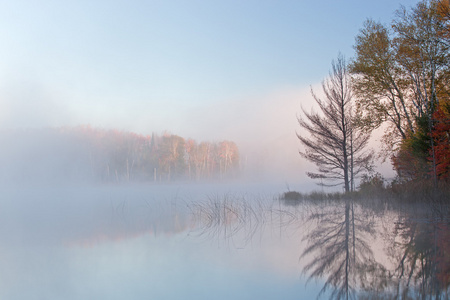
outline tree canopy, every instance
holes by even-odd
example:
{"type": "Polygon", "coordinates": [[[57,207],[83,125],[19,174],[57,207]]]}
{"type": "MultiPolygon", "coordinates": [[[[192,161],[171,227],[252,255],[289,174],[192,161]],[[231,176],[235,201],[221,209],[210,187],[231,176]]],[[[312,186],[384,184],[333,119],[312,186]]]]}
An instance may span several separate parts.
{"type": "Polygon", "coordinates": [[[400,182],[417,181],[432,183],[435,189],[442,183],[448,183],[450,176],[450,6],[449,0],[423,0],[410,8],[401,7],[396,12],[392,22],[388,25],[369,19],[365,22],[356,37],[354,46],[355,55],[347,65],[341,55],[332,65],[330,76],[322,84],[324,100],[312,93],[320,112],[307,112],[302,108],[303,115],[297,119],[303,131],[297,136],[305,149],[299,152],[305,158],[317,165],[318,172],[308,172],[310,178],[342,182],[346,192],[353,189],[354,177],[364,170],[369,170],[372,152],[365,150],[371,131],[380,128],[384,130],[380,155],[383,159],[390,158],[400,182]]]}
{"type": "Polygon", "coordinates": [[[390,27],[371,20],[366,21],[356,38],[355,49],[356,55],[350,65],[356,101],[357,112],[360,125],[368,131],[386,124],[383,142],[386,157],[391,157],[400,177],[404,179],[432,179],[437,186],[438,177],[443,176],[440,165],[450,154],[445,152],[442,143],[448,133],[443,125],[447,122],[448,115],[445,113],[450,93],[450,46],[449,41],[450,33],[449,0],[423,0],[410,10],[402,6],[396,13],[390,27]]]}

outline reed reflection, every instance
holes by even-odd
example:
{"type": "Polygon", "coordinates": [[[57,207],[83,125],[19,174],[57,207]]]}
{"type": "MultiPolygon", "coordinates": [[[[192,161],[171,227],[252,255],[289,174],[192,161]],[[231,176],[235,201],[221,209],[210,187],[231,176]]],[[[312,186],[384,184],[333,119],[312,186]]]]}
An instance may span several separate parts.
{"type": "Polygon", "coordinates": [[[279,211],[274,206],[274,202],[261,197],[248,197],[241,195],[226,194],[222,196],[218,195],[212,195],[207,197],[206,201],[199,201],[190,204],[191,213],[193,217],[193,221],[197,228],[197,234],[208,239],[216,239],[219,244],[222,241],[227,242],[231,239],[237,240],[236,236],[240,235],[239,245],[244,246],[253,239],[254,235],[267,225],[269,226],[268,221],[279,220],[279,211]]]}

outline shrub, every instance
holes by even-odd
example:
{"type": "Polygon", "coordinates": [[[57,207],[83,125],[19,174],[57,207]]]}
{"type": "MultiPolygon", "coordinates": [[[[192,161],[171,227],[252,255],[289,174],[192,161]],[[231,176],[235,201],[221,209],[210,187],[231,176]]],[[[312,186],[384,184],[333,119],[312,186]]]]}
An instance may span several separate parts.
{"type": "Polygon", "coordinates": [[[304,198],[303,194],[300,193],[295,191],[288,191],[283,194],[281,198],[285,200],[302,200],[304,198]]]}

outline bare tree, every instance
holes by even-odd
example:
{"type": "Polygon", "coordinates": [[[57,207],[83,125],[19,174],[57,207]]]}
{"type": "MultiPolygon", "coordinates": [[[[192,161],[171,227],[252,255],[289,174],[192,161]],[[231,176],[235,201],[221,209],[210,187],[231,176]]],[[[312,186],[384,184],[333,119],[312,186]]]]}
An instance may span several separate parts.
{"type": "Polygon", "coordinates": [[[373,155],[373,151],[367,151],[366,147],[371,134],[362,130],[354,124],[356,119],[353,115],[351,82],[346,65],[345,59],[340,53],[336,61],[332,61],[332,70],[328,78],[322,83],[322,87],[325,99],[321,99],[312,91],[313,96],[320,109],[320,113],[312,111],[308,113],[302,108],[303,116],[298,118],[298,122],[305,133],[296,133],[305,150],[299,152],[303,157],[312,162],[319,168],[317,173],[307,172],[308,176],[315,179],[320,178],[335,184],[320,183],[328,186],[343,184],[346,192],[354,189],[354,180],[358,174],[370,168],[373,155]]]}

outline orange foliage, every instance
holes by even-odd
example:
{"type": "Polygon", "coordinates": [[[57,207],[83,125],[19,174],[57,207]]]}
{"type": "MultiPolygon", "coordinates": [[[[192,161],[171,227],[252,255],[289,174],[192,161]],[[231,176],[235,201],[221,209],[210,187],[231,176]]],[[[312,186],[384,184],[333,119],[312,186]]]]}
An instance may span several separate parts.
{"type": "Polygon", "coordinates": [[[448,0],[440,0],[438,3],[438,14],[440,18],[441,22],[447,23],[447,26],[446,26],[444,31],[440,33],[444,38],[450,38],[450,23],[449,25],[450,19],[450,1],[448,0]]]}

